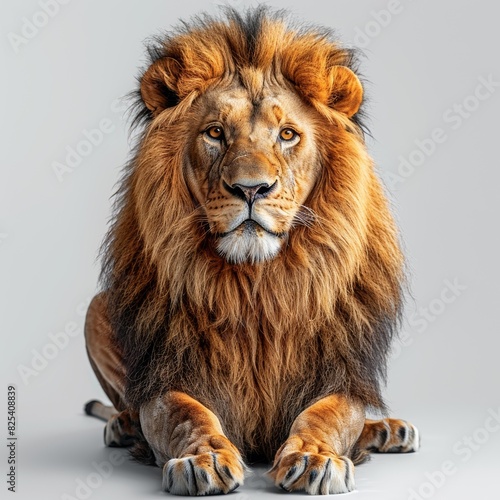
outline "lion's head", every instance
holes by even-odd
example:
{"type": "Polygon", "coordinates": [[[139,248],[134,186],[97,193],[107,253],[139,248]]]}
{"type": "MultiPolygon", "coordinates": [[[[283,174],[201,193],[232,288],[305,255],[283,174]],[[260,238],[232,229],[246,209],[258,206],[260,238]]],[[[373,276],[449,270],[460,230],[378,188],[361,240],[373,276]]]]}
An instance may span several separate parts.
{"type": "Polygon", "coordinates": [[[211,23],[210,30],[202,26],[163,42],[157,49],[153,62],[141,78],[140,95],[151,119],[144,147],[150,142],[174,143],[182,155],[180,168],[199,216],[206,224],[207,234],[218,253],[232,263],[255,263],[274,258],[287,241],[294,225],[312,223],[313,213],[306,202],[325,167],[320,146],[335,133],[337,143],[346,134],[357,134],[355,123],[350,120],[360,108],[363,94],[361,84],[350,67],[353,54],[330,43],[315,32],[304,34],[289,31],[275,19],[263,18],[261,29],[273,37],[265,47],[247,47],[239,38],[249,35],[242,32],[236,17],[229,24],[211,23]]]}
{"type": "MultiPolygon", "coordinates": [[[[105,247],[104,279],[110,296],[110,311],[132,380],[128,395],[132,405],[166,386],[176,386],[192,378],[191,367],[197,366],[198,379],[195,391],[202,400],[221,400],[222,386],[234,401],[246,401],[245,412],[233,420],[241,423],[256,413],[276,412],[280,403],[299,411],[306,398],[336,391],[352,394],[373,406],[382,406],[378,382],[384,371],[388,345],[399,313],[402,259],[392,218],[364,142],[359,118],[363,95],[353,52],[340,46],[326,29],[290,26],[284,17],[261,8],[242,15],[230,10],[226,19],[201,17],[171,35],[159,38],[149,49],[151,61],[139,79],[137,122],[145,127],[123,183],[116,216],[105,247]],[[315,377],[307,376],[314,364],[315,377]]],[[[248,426],[260,424],[255,418],[248,426]]]]}

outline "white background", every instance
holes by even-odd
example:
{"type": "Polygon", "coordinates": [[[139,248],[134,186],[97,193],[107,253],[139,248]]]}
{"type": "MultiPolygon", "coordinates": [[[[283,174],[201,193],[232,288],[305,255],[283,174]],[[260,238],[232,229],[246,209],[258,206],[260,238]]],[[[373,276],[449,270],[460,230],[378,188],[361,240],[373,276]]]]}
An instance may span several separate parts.
{"type": "MultiPolygon", "coordinates": [[[[499,498],[494,473],[499,471],[500,424],[494,425],[490,413],[500,413],[499,323],[499,162],[498,158],[500,87],[498,7],[494,2],[407,0],[275,1],[272,6],[290,8],[300,19],[336,27],[342,41],[365,48],[362,71],[365,76],[372,138],[367,141],[389,192],[405,244],[413,296],[409,298],[401,343],[395,347],[386,394],[394,416],[409,419],[422,430],[422,451],[409,456],[379,456],[357,469],[357,498],[394,500],[422,498],[499,498]],[[427,144],[428,154],[418,153],[417,140],[427,144]],[[496,81],[488,93],[480,79],[496,81]],[[403,169],[401,157],[413,160],[413,167],[403,169]],[[433,133],[442,142],[428,145],[433,133]],[[456,106],[465,106],[462,117],[456,106]]],[[[163,1],[71,0],[44,18],[41,1],[12,1],[3,3],[1,22],[2,164],[0,186],[0,267],[1,395],[0,438],[7,434],[7,384],[15,384],[18,395],[18,460],[17,497],[9,493],[2,479],[0,498],[44,499],[79,498],[161,498],[159,470],[128,462],[120,450],[110,472],[97,475],[94,463],[114,463],[116,456],[102,446],[102,423],[82,415],[83,402],[103,395],[86,359],[82,330],[86,301],[95,293],[99,268],[96,258],[111,212],[110,199],[132,144],[118,98],[136,87],[135,78],[144,59],[143,40],[201,10],[216,11],[216,2],[187,0],[178,3],[163,1]],[[53,163],[66,163],[67,148],[76,148],[88,132],[104,121],[108,131],[77,167],[57,178],[53,163]],[[49,336],[66,331],[73,334],[60,349],[49,336]],[[43,26],[28,29],[27,24],[35,21],[43,26]],[[80,481],[89,482],[90,487],[77,489],[80,481]]],[[[258,470],[234,498],[270,498],[281,494],[258,470]]],[[[7,448],[1,444],[0,471],[7,471],[7,448]]],[[[252,4],[246,1],[235,2],[236,7],[252,4]]]]}

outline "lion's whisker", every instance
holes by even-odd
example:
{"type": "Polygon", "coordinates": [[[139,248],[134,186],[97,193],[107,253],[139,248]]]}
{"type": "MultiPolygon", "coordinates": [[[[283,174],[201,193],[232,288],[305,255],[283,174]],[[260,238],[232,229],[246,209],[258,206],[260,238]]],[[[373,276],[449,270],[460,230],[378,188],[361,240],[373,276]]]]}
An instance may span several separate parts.
{"type": "Polygon", "coordinates": [[[314,223],[320,222],[320,219],[314,211],[310,208],[304,205],[299,205],[299,209],[295,215],[293,219],[293,225],[301,225],[309,228],[313,227],[314,223]]]}

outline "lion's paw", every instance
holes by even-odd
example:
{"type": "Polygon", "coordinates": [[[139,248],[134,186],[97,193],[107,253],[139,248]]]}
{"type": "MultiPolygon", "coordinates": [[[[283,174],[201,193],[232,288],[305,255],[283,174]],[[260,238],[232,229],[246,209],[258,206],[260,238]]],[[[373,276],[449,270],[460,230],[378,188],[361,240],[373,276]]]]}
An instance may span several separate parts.
{"type": "Polygon", "coordinates": [[[120,413],[115,414],[109,419],[104,428],[104,442],[107,447],[127,447],[134,444],[137,431],[127,411],[126,410],[120,413]]]}
{"type": "Polygon", "coordinates": [[[275,481],[276,485],[287,491],[304,491],[313,495],[324,495],[351,492],[354,488],[354,466],[351,460],[347,457],[330,454],[322,454],[298,452],[294,452],[281,457],[270,472],[275,481]]]}
{"type": "Polygon", "coordinates": [[[371,441],[367,447],[369,450],[382,453],[409,453],[418,451],[420,444],[420,437],[418,429],[410,423],[399,419],[386,419],[371,423],[370,435],[371,441]]]}
{"type": "Polygon", "coordinates": [[[228,493],[239,487],[244,482],[244,467],[240,457],[228,450],[218,450],[218,451],[169,460],[163,467],[163,480],[162,484],[163,490],[176,495],[187,495],[196,496],[214,494],[228,493]]]}
{"type": "Polygon", "coordinates": [[[403,420],[393,419],[386,419],[386,422],[390,430],[388,439],[384,447],[381,451],[391,453],[409,453],[418,451],[420,444],[420,437],[418,429],[410,423],[403,420]]]}

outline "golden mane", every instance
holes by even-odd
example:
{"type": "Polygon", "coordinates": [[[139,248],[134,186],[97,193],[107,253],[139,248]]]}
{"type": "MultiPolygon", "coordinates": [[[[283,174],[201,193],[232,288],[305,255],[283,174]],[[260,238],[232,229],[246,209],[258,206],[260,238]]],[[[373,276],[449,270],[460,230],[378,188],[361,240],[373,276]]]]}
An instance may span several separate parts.
{"type": "MultiPolygon", "coordinates": [[[[128,166],[118,197],[115,219],[104,246],[103,285],[109,295],[109,313],[128,371],[127,403],[133,408],[171,387],[188,393],[218,414],[224,414],[225,432],[242,451],[270,458],[284,439],[293,419],[311,402],[335,392],[361,399],[366,405],[384,410],[379,384],[385,375],[386,358],[401,306],[402,259],[396,231],[372,163],[366,151],[358,115],[350,117],[335,105],[343,96],[330,94],[332,66],[345,66],[356,72],[355,54],[339,46],[325,28],[293,28],[282,13],[273,14],[261,7],[242,16],[228,9],[226,21],[204,16],[150,47],[151,64],[163,72],[168,85],[159,104],[165,110],[147,108],[139,98],[137,121],[146,126],[134,157],[128,166]],[[305,204],[315,216],[310,225],[293,227],[285,246],[274,260],[253,265],[228,263],[214,251],[203,220],[184,179],[183,159],[189,150],[189,108],[196,98],[224,81],[243,75],[248,68],[256,68],[289,86],[315,109],[325,132],[319,145],[322,168],[320,178],[305,204]]],[[[142,77],[141,85],[154,85],[142,77]]]]}

